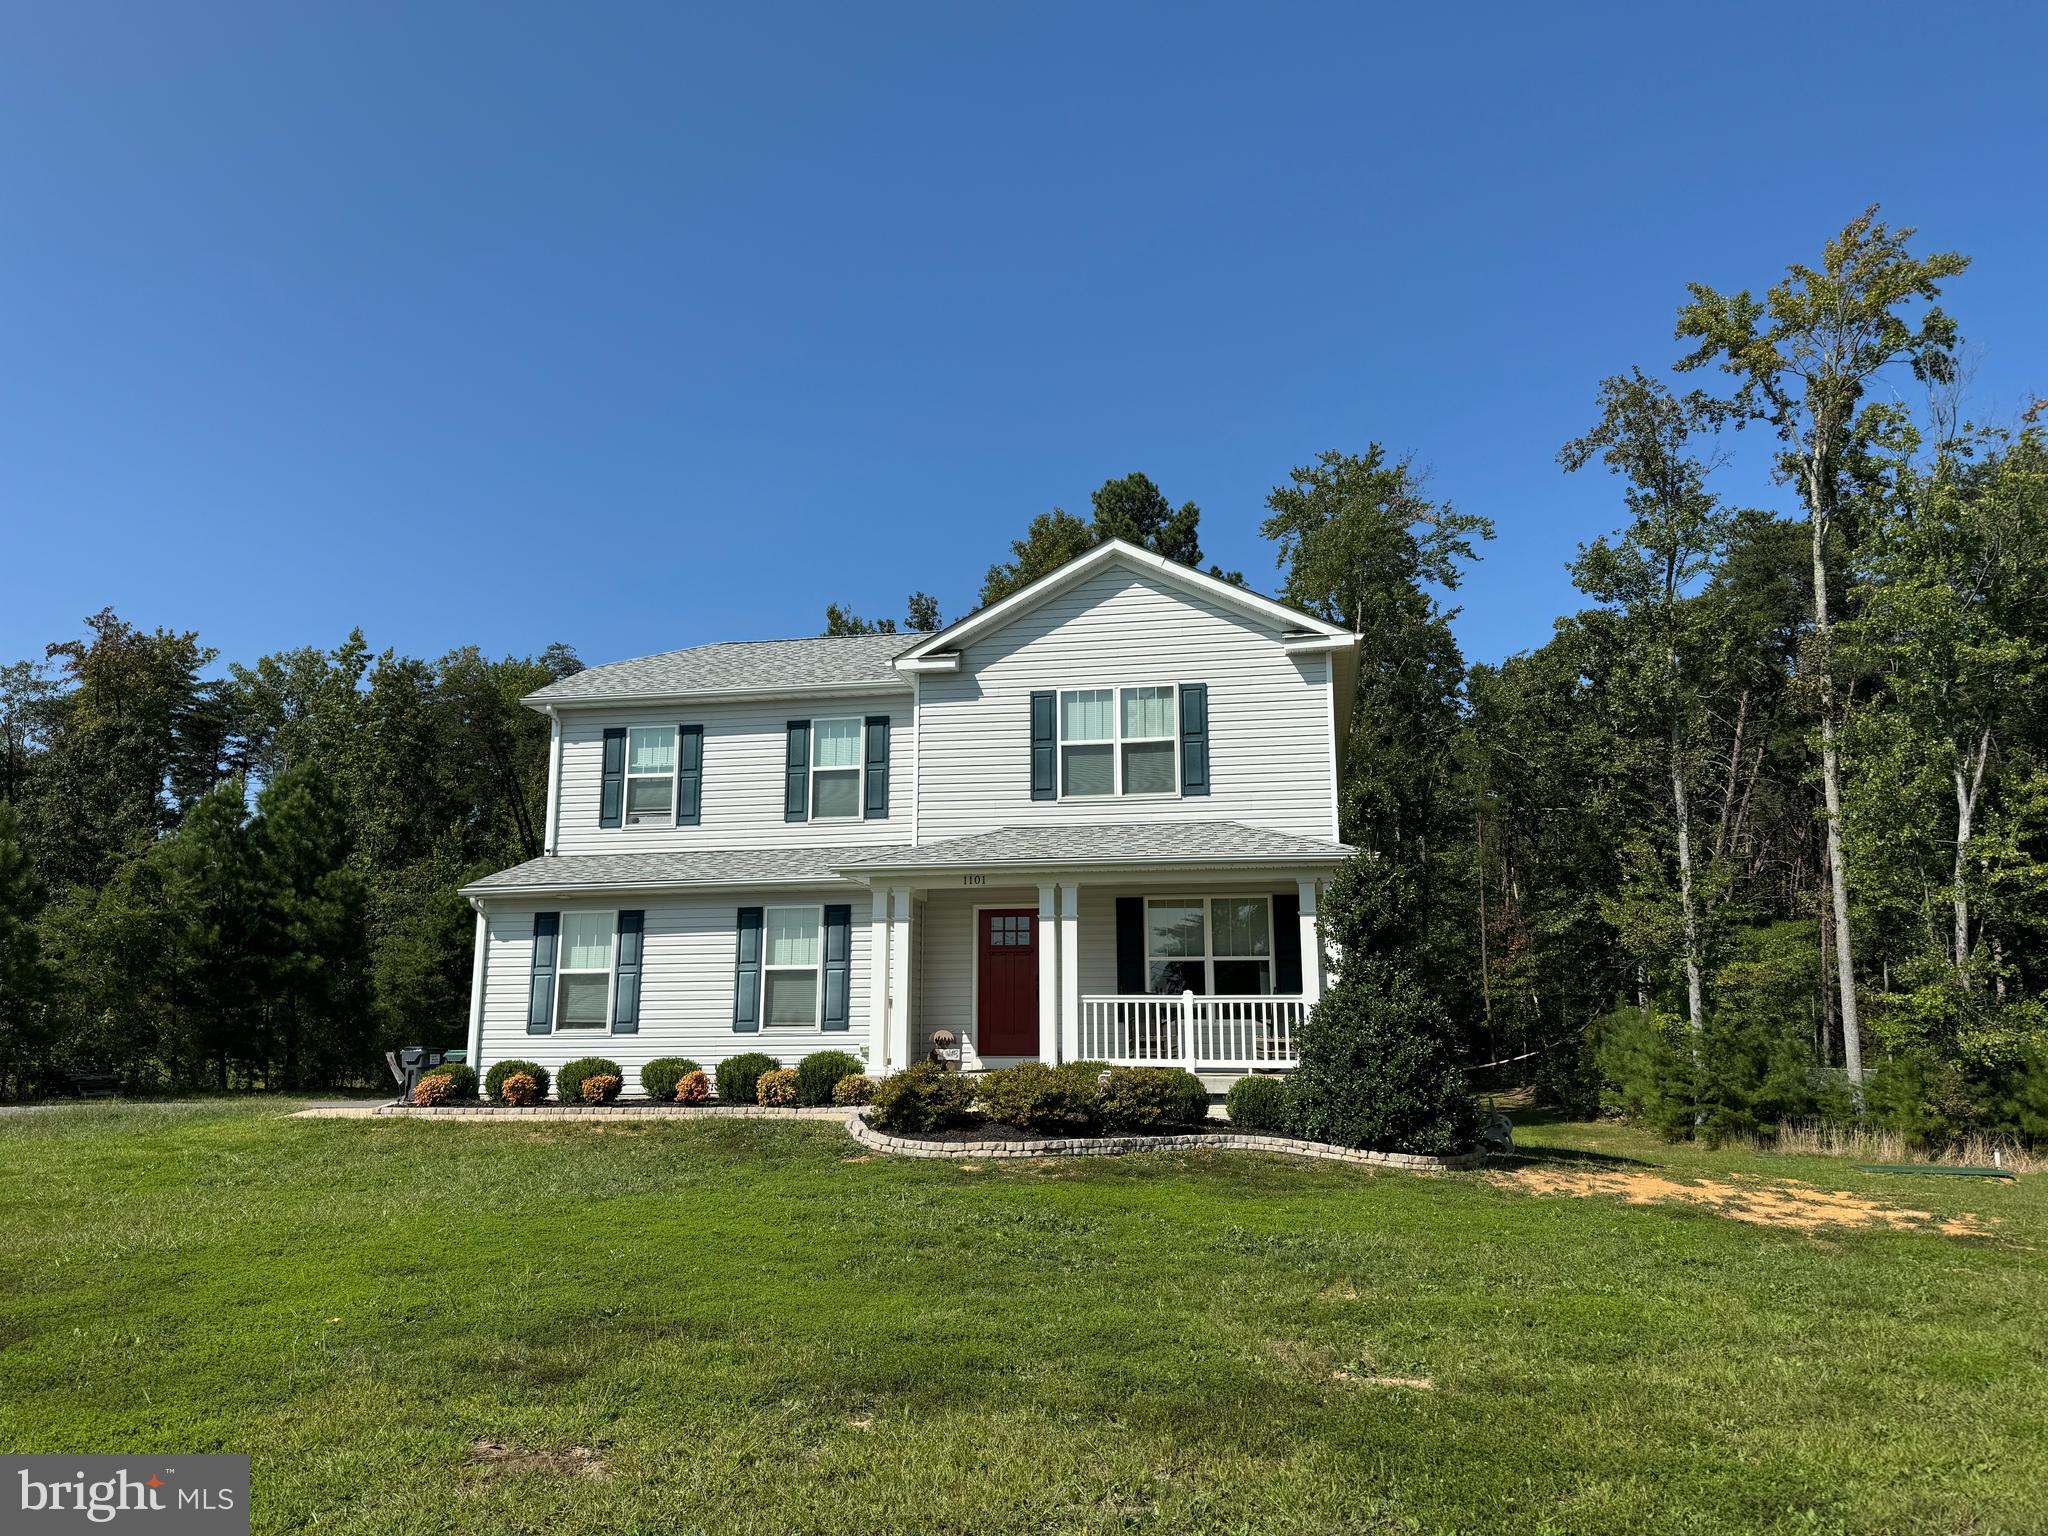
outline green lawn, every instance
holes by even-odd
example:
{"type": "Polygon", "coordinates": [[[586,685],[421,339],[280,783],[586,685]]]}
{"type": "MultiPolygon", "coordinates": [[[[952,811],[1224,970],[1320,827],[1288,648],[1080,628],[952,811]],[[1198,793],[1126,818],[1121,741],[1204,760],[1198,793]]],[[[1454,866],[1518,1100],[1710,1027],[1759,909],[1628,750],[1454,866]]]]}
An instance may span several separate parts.
{"type": "Polygon", "coordinates": [[[1844,1163],[1674,1149],[1612,1126],[1525,1127],[1533,1168],[1804,1179],[1945,1216],[1976,1213],[1994,1234],[1760,1228],[1706,1209],[1532,1193],[1483,1174],[1422,1177],[1227,1153],[977,1167],[865,1159],[833,1124],[524,1125],[292,1120],[279,1104],[75,1108],[0,1117],[0,1444],[14,1450],[248,1451],[257,1531],[813,1532],[2040,1531],[2048,1527],[2048,1198],[2039,1179],[2014,1185],[1857,1174],[1844,1163]],[[1431,1389],[1375,1384],[1373,1377],[1429,1378],[1431,1389]]]}

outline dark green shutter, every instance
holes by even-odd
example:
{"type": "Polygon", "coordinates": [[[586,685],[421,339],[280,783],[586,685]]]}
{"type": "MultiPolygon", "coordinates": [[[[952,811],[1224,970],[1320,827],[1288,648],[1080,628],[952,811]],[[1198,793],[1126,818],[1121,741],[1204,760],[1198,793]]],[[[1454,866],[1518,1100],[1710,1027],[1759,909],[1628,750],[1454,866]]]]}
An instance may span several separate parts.
{"type": "Polygon", "coordinates": [[[850,1026],[850,981],[851,905],[825,905],[823,909],[822,1030],[846,1032],[850,1026]]]}
{"type": "Polygon", "coordinates": [[[1140,897],[1118,897],[1115,902],[1117,981],[1118,994],[1128,996],[1144,995],[1148,990],[1149,977],[1145,949],[1145,921],[1144,900],[1140,897]]]}
{"type": "Polygon", "coordinates": [[[606,728],[603,733],[602,783],[600,805],[600,827],[619,828],[622,824],[627,731],[623,728],[606,728]]]}
{"type": "Polygon", "coordinates": [[[699,725],[685,725],[678,728],[677,751],[677,789],[676,826],[699,826],[701,821],[703,727],[699,725]]]}
{"type": "Polygon", "coordinates": [[[867,717],[865,723],[866,782],[863,819],[886,819],[889,813],[890,718],[886,715],[867,717]]]}
{"type": "Polygon", "coordinates": [[[1056,716],[1057,694],[1053,691],[1037,691],[1030,695],[1030,794],[1033,801],[1058,799],[1056,772],[1056,716]]]}
{"type": "Polygon", "coordinates": [[[758,1032],[760,1025],[761,971],[763,924],[763,908],[757,906],[738,908],[733,1027],[735,1032],[758,1032]]]}
{"type": "Polygon", "coordinates": [[[1297,893],[1274,894],[1271,901],[1274,961],[1274,990],[1276,994],[1297,995],[1303,991],[1303,958],[1300,939],[1300,901],[1297,893]]]}
{"type": "Polygon", "coordinates": [[[559,931],[559,912],[537,912],[534,917],[529,1008],[527,1031],[531,1036],[551,1034],[559,931]]]}
{"type": "Polygon", "coordinates": [[[1207,694],[1206,684],[1182,684],[1179,689],[1181,762],[1181,793],[1185,796],[1206,796],[1210,793],[1207,694]]]}
{"type": "Polygon", "coordinates": [[[638,909],[618,912],[616,931],[616,952],[612,1028],[613,1034],[636,1034],[639,1029],[639,1006],[644,947],[644,913],[638,909]]]}
{"type": "Polygon", "coordinates": [[[810,727],[808,721],[789,721],[787,725],[787,741],[785,791],[785,822],[804,822],[808,820],[809,800],[809,779],[810,727]]]}

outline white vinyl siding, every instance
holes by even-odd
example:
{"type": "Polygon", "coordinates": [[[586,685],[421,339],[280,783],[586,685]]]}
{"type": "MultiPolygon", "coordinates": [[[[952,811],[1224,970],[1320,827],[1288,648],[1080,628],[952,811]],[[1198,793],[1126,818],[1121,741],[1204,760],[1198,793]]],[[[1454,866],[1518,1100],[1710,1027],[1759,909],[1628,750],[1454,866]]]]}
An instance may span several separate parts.
{"type": "MultiPolygon", "coordinates": [[[[791,1066],[812,1051],[836,1048],[858,1053],[867,1045],[869,895],[863,888],[849,887],[792,899],[773,891],[717,893],[667,899],[633,897],[645,914],[638,1033],[620,1035],[577,1029],[530,1036],[526,1029],[532,955],[533,909],[488,911],[489,943],[479,1071],[504,1058],[532,1060],[552,1070],[579,1057],[596,1054],[620,1063],[629,1094],[637,1094],[639,1066],[662,1056],[686,1056],[710,1067],[743,1051],[765,1051],[791,1066]],[[846,1032],[787,1027],[738,1034],[731,1029],[738,907],[792,905],[816,914],[825,903],[846,903],[852,907],[850,1029],[846,1032]]],[[[596,903],[548,902],[537,909],[562,911],[565,940],[577,912],[597,913],[596,903]]],[[[608,903],[600,915],[615,925],[615,913],[608,903]]]]}
{"type": "MultiPolygon", "coordinates": [[[[1235,821],[1312,838],[1330,839],[1335,813],[1329,722],[1329,660],[1325,654],[1290,655],[1281,647],[1282,625],[1253,619],[1212,600],[1113,565],[966,646],[960,672],[926,674],[919,683],[918,834],[925,842],[1023,824],[1199,819],[1235,821]],[[1072,796],[1041,802],[1029,798],[1030,696],[1035,691],[1155,688],[1165,684],[1207,684],[1211,793],[1189,799],[1176,793],[1072,796]]],[[[1134,703],[1132,721],[1149,725],[1157,705],[1134,703]]],[[[1171,713],[1177,752],[1178,697],[1171,713]]]]}
{"type": "MultiPolygon", "coordinates": [[[[892,785],[888,818],[867,820],[857,814],[790,823],[784,820],[787,725],[790,720],[839,718],[817,709],[815,701],[693,704],[563,710],[557,848],[562,854],[836,844],[904,844],[910,842],[913,729],[908,691],[846,702],[844,716],[890,716],[892,785]],[[702,724],[702,805],[699,826],[676,828],[667,812],[651,826],[609,829],[598,826],[604,728],[674,725],[680,723],[702,724]]],[[[666,811],[674,810],[672,782],[666,811]]]]}

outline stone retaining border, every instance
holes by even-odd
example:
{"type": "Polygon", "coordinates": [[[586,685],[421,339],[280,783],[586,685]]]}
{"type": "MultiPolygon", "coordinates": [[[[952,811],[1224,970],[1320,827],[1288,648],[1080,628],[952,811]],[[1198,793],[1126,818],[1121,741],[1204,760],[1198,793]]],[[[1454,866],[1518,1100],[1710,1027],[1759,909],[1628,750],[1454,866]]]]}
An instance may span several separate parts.
{"type": "Polygon", "coordinates": [[[1129,1135],[1043,1139],[940,1142],[895,1136],[874,1128],[858,1113],[846,1120],[847,1131],[860,1145],[893,1155],[937,1159],[1011,1159],[1062,1156],[1114,1156],[1153,1151],[1210,1150],[1256,1151],[1412,1171],[1460,1171],[1481,1167],[1487,1155],[1479,1150],[1447,1157],[1367,1151],[1279,1136],[1224,1131],[1155,1135],[1129,1135]]]}
{"type": "Polygon", "coordinates": [[[575,1121],[598,1119],[657,1120],[709,1118],[722,1119],[841,1120],[847,1113],[843,1107],[795,1107],[688,1105],[641,1102],[605,1105],[549,1104],[522,1107],[471,1103],[437,1107],[391,1104],[311,1108],[296,1112],[298,1118],[401,1118],[442,1120],[575,1121]]]}

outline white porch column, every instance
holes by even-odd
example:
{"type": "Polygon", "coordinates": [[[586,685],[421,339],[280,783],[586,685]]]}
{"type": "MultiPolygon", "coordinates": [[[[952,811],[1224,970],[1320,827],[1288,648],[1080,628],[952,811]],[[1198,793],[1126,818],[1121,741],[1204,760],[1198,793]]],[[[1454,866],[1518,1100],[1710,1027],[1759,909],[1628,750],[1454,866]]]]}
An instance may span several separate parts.
{"type": "Polygon", "coordinates": [[[890,927],[888,913],[890,891],[885,886],[872,889],[869,930],[868,989],[868,1073],[878,1077],[891,1069],[888,1056],[888,1035],[890,984],[890,927]]]}
{"type": "Polygon", "coordinates": [[[890,891],[893,907],[890,922],[890,979],[888,1056],[892,1070],[899,1070],[911,1063],[911,1033],[910,1022],[913,981],[912,952],[913,930],[913,892],[909,886],[896,886],[890,891]]]}
{"type": "Polygon", "coordinates": [[[1062,1061],[1081,1060],[1080,1024],[1081,1020],[1078,923],[1080,885],[1067,882],[1059,887],[1058,946],[1058,965],[1060,1008],[1060,1027],[1063,1039],[1062,1061]]]}
{"type": "Polygon", "coordinates": [[[1056,884],[1040,883],[1037,888],[1038,1052],[1040,1061],[1049,1065],[1059,1060],[1059,938],[1056,917],[1056,884]]]}
{"type": "Polygon", "coordinates": [[[1299,896],[1299,938],[1302,967],[1302,995],[1306,1003],[1313,1005],[1322,994],[1324,953],[1320,932],[1317,898],[1317,881],[1309,877],[1297,880],[1299,896]]]}

